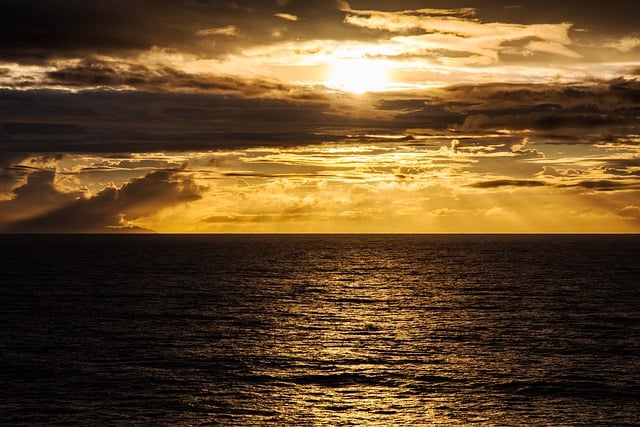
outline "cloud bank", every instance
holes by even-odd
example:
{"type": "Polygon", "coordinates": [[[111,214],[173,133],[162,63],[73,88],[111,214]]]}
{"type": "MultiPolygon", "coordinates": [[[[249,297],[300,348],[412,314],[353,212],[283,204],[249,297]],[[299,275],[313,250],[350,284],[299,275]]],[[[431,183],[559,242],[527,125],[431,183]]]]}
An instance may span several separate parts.
{"type": "Polygon", "coordinates": [[[460,231],[640,231],[640,127],[640,71],[636,3],[625,0],[606,5],[577,2],[479,0],[472,5],[458,0],[340,1],[158,1],[106,2],[7,0],[0,18],[0,226],[3,231],[109,232],[114,231],[460,231]],[[330,83],[330,75],[341,69],[339,79],[357,81],[380,67],[388,71],[389,81],[374,92],[356,94],[330,83]],[[359,75],[349,75],[349,63],[361,64],[359,75]]]}

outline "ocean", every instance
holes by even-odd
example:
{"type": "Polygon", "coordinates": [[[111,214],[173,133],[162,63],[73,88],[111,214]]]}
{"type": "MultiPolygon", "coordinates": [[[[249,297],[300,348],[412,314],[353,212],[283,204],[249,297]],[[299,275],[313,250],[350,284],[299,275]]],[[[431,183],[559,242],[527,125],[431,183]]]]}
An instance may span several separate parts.
{"type": "Polygon", "coordinates": [[[1,235],[0,288],[0,424],[5,425],[337,426],[470,425],[506,426],[525,425],[589,426],[640,425],[640,235],[1,235]]]}

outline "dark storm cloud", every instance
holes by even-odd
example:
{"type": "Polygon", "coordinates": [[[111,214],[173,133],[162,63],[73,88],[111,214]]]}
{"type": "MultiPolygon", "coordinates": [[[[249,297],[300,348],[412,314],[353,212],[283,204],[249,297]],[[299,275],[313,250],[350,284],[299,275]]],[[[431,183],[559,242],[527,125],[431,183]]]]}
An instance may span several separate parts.
{"type": "Polygon", "coordinates": [[[455,124],[464,122],[465,115],[455,111],[451,111],[446,102],[438,101],[430,102],[432,101],[421,99],[402,99],[400,100],[383,100],[378,103],[378,108],[387,111],[394,116],[394,125],[406,128],[417,127],[435,129],[446,129],[455,124]]]}
{"type": "MultiPolygon", "coordinates": [[[[636,80],[615,79],[607,82],[593,82],[587,84],[510,84],[497,82],[477,85],[456,85],[446,88],[446,94],[443,98],[452,102],[459,102],[461,107],[467,111],[474,105],[482,109],[496,109],[501,107],[510,109],[516,106],[521,106],[547,109],[557,107],[567,108],[572,107],[579,107],[585,110],[621,108],[627,106],[635,106],[640,103],[640,81],[636,80]]],[[[452,110],[457,106],[452,105],[452,110]]]]}
{"type": "Polygon", "coordinates": [[[24,92],[0,91],[3,102],[0,106],[1,124],[4,130],[0,151],[47,152],[59,151],[110,152],[204,149],[225,148],[244,145],[262,145],[304,143],[317,138],[313,133],[313,127],[328,125],[332,119],[322,114],[329,107],[315,103],[302,103],[272,99],[256,99],[219,95],[106,91],[73,93],[52,91],[30,91],[24,92]]]}
{"type": "Polygon", "coordinates": [[[592,114],[576,113],[570,110],[561,110],[557,112],[541,113],[503,114],[491,116],[484,114],[467,116],[464,123],[461,127],[462,130],[469,131],[488,130],[509,128],[512,129],[530,129],[543,130],[574,129],[608,128],[613,126],[629,124],[632,117],[619,114],[594,113],[592,114]]]}
{"type": "Polygon", "coordinates": [[[107,52],[124,49],[143,49],[170,37],[185,37],[184,30],[179,30],[178,34],[170,34],[169,28],[158,19],[166,8],[166,4],[158,2],[158,8],[151,8],[149,3],[142,1],[121,2],[68,0],[57,1],[35,0],[9,0],[3,2],[2,13],[0,20],[0,50],[5,58],[47,58],[53,56],[77,55],[82,52],[107,52]]]}
{"type": "MultiPolygon", "coordinates": [[[[516,84],[496,83],[455,85],[438,90],[427,92],[425,98],[403,94],[403,99],[394,99],[389,95],[381,95],[376,107],[392,116],[388,125],[393,129],[417,129],[427,132],[431,130],[439,131],[453,129],[466,134],[479,135],[507,130],[533,132],[531,136],[567,143],[579,140],[585,143],[592,143],[604,141],[621,144],[626,140],[620,136],[639,133],[640,129],[637,118],[640,113],[640,82],[635,80],[615,79],[611,81],[593,82],[586,84],[516,84]]],[[[474,137],[469,143],[477,144],[478,140],[474,137]]]]}
{"type": "Polygon", "coordinates": [[[491,83],[480,85],[461,85],[449,87],[435,102],[442,104],[449,110],[465,117],[459,128],[465,131],[482,131],[503,129],[548,131],[563,130],[581,132],[591,129],[615,133],[616,129],[627,131],[638,128],[637,117],[640,112],[640,81],[616,79],[612,81],[589,85],[531,85],[491,83]]]}
{"type": "Polygon", "coordinates": [[[277,84],[266,82],[253,86],[241,81],[180,73],[174,70],[152,73],[144,68],[120,71],[111,64],[88,62],[77,67],[50,73],[50,78],[78,82],[91,81],[117,84],[123,80],[139,85],[137,91],[81,91],[76,93],[50,90],[14,91],[0,89],[0,152],[41,152],[144,152],[169,150],[214,149],[254,146],[290,146],[338,139],[340,135],[379,132],[397,134],[413,129],[441,131],[450,129],[479,134],[507,129],[533,131],[547,140],[624,143],[619,137],[640,132],[637,118],[640,113],[640,83],[632,80],[616,80],[589,85],[507,85],[503,84],[459,85],[432,92],[425,96],[402,94],[403,100],[392,94],[371,95],[374,109],[360,111],[342,103],[312,93],[296,93],[277,84]],[[190,93],[151,90],[167,84],[197,89],[190,93]],[[261,97],[247,97],[243,90],[260,92],[261,97]],[[213,93],[198,93],[204,86],[212,89],[213,93]],[[137,72],[141,74],[140,83],[133,81],[137,72]]]}
{"type": "Polygon", "coordinates": [[[53,183],[55,176],[55,171],[51,170],[40,170],[35,172],[30,173],[26,184],[14,190],[15,197],[11,202],[28,203],[32,203],[37,201],[46,204],[57,203],[73,199],[77,196],[73,194],[64,194],[59,192],[54,188],[53,183]]]}
{"type": "Polygon", "coordinates": [[[85,91],[76,93],[47,90],[20,91],[0,90],[0,124],[2,128],[0,152],[100,152],[105,153],[162,151],[166,150],[217,149],[253,146],[289,146],[325,141],[327,131],[334,135],[347,128],[354,133],[376,129],[384,124],[393,127],[393,117],[383,120],[377,118],[357,117],[349,112],[337,113],[327,101],[266,98],[246,98],[242,96],[218,94],[124,91],[85,91]]]}
{"type": "Polygon", "coordinates": [[[215,92],[232,92],[250,96],[262,94],[271,91],[285,91],[293,88],[281,83],[255,79],[240,79],[228,76],[219,76],[208,74],[201,74],[187,73],[168,66],[157,69],[151,69],[143,65],[121,61],[104,61],[88,58],[75,65],[61,68],[47,72],[45,84],[54,85],[63,85],[69,87],[127,87],[142,90],[160,91],[215,92]]]}
{"type": "MultiPolygon", "coordinates": [[[[592,179],[590,180],[583,180],[573,183],[556,185],[560,188],[573,188],[598,192],[608,192],[636,190],[640,188],[637,182],[628,180],[618,179],[620,180],[610,179],[592,179]]],[[[549,186],[553,184],[538,180],[522,179],[502,179],[498,180],[481,181],[473,184],[470,187],[487,190],[492,189],[497,189],[505,187],[516,187],[525,188],[549,186]]]]}
{"type": "Polygon", "coordinates": [[[353,29],[341,29],[344,14],[338,10],[336,2],[317,0],[264,1],[230,0],[132,0],[124,1],[102,0],[87,1],[79,0],[5,0],[2,5],[0,17],[0,58],[28,61],[36,61],[59,57],[79,57],[94,53],[111,54],[123,51],[143,50],[156,46],[199,52],[221,53],[236,48],[238,41],[233,37],[227,37],[215,30],[232,26],[243,43],[264,43],[272,41],[270,34],[275,29],[280,29],[294,38],[339,35],[353,29]],[[277,17],[276,13],[289,13],[300,17],[299,21],[287,21],[277,17]],[[211,42],[207,36],[220,34],[211,42]]]}
{"type": "Polygon", "coordinates": [[[25,169],[14,168],[4,170],[4,174],[10,174],[12,181],[10,182],[13,186],[19,177],[26,177],[26,182],[12,190],[13,199],[0,201],[0,210],[2,214],[0,218],[0,230],[4,230],[8,223],[15,222],[34,216],[40,215],[49,210],[56,209],[74,201],[81,194],[75,193],[61,193],[54,186],[55,171],[51,170],[42,170],[30,171],[25,169]]]}
{"type": "Polygon", "coordinates": [[[629,174],[628,168],[634,168],[638,169],[638,172],[634,172],[634,174],[639,173],[640,175],[640,158],[635,158],[630,159],[626,158],[622,159],[603,159],[604,163],[603,167],[609,171],[623,170],[625,174],[629,174]]]}
{"type": "Polygon", "coordinates": [[[153,214],[162,208],[199,199],[201,190],[187,177],[181,177],[174,171],[156,171],[117,188],[107,187],[91,198],[79,198],[74,194],[59,193],[53,186],[54,172],[44,172],[32,175],[27,184],[15,190],[16,198],[2,203],[10,211],[15,211],[17,205],[28,206],[32,204],[42,206],[43,200],[30,200],[34,197],[48,197],[59,206],[41,214],[6,225],[3,231],[8,232],[94,232],[127,231],[125,222],[153,214]]]}
{"type": "Polygon", "coordinates": [[[640,80],[633,80],[617,79],[612,81],[610,87],[611,91],[617,96],[626,101],[637,105],[640,104],[640,80]]]}
{"type": "Polygon", "coordinates": [[[626,190],[635,190],[640,189],[640,185],[636,182],[629,182],[621,180],[612,180],[603,179],[599,180],[587,180],[579,182],[575,184],[564,185],[561,187],[574,187],[581,188],[589,190],[607,192],[626,190]]]}
{"type": "Polygon", "coordinates": [[[544,181],[530,180],[521,180],[505,179],[503,180],[495,180],[479,182],[472,185],[472,187],[483,189],[487,189],[505,187],[539,187],[547,185],[544,181]]]}
{"type": "MultiPolygon", "coordinates": [[[[47,195],[52,194],[46,186],[38,186],[47,180],[52,171],[42,168],[42,165],[49,162],[54,162],[60,159],[61,155],[39,156],[33,156],[29,153],[19,152],[2,152],[0,149],[0,197],[13,193],[16,188],[21,186],[25,181],[30,180],[32,185],[29,188],[39,188],[43,191],[44,201],[48,200],[47,195]]],[[[13,194],[22,194],[21,196],[24,200],[26,188],[13,194]]]]}

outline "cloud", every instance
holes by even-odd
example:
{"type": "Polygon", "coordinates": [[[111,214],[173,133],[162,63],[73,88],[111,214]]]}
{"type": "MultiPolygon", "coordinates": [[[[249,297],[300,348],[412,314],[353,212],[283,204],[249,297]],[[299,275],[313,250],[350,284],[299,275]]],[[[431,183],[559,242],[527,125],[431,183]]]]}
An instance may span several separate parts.
{"type": "Polygon", "coordinates": [[[636,37],[626,36],[616,41],[605,44],[605,47],[613,48],[621,52],[630,52],[640,46],[640,38],[636,37]]]}
{"type": "MultiPolygon", "coordinates": [[[[0,204],[3,200],[12,198],[14,194],[12,190],[24,183],[27,177],[34,169],[28,165],[23,165],[22,162],[29,157],[24,153],[12,153],[8,152],[0,155],[0,204]]],[[[0,144],[3,140],[2,135],[0,137],[0,144]]],[[[0,125],[0,135],[2,132],[2,128],[0,125]]]]}
{"type": "Polygon", "coordinates": [[[565,184],[564,187],[576,187],[596,191],[607,192],[625,190],[635,190],[640,189],[640,183],[636,181],[599,179],[597,180],[588,180],[580,181],[574,184],[565,184]]]}
{"type": "Polygon", "coordinates": [[[471,132],[506,129],[553,131],[561,130],[569,135],[584,136],[583,129],[596,130],[602,132],[601,136],[612,133],[627,134],[637,128],[637,122],[635,118],[640,111],[640,84],[634,80],[616,79],[612,81],[588,84],[514,84],[456,85],[444,89],[444,93],[437,94],[433,104],[449,105],[448,109],[463,116],[462,123],[456,127],[461,130],[471,132]]]}
{"type": "Polygon", "coordinates": [[[87,90],[76,92],[52,90],[0,90],[0,127],[0,153],[31,152],[144,152],[170,150],[215,149],[254,146],[289,146],[335,140],[341,135],[392,134],[408,136],[421,133],[437,132],[446,134],[455,131],[471,135],[482,135],[492,132],[516,132],[514,141],[521,141],[524,136],[592,144],[635,144],[634,139],[627,136],[640,134],[636,120],[640,110],[640,82],[622,79],[584,84],[508,84],[458,85],[423,92],[383,93],[360,97],[343,96],[331,98],[312,92],[296,92],[293,88],[270,82],[257,82],[255,87],[242,80],[185,74],[170,69],[156,71],[124,64],[99,61],[88,61],[49,73],[50,80],[81,86],[101,84],[120,89],[128,84],[133,86],[128,90],[87,90]]]}
{"type": "Polygon", "coordinates": [[[184,0],[166,1],[144,0],[133,0],[124,4],[116,4],[108,0],[96,0],[88,2],[79,0],[58,0],[54,2],[35,0],[7,0],[3,2],[0,18],[0,58],[35,63],[55,58],[81,58],[92,55],[130,56],[132,52],[143,51],[158,46],[193,53],[205,53],[210,56],[222,55],[238,49],[236,34],[243,34],[243,43],[256,45],[269,43],[272,39],[265,36],[276,23],[282,24],[283,16],[303,16],[308,25],[295,27],[289,35],[293,38],[311,38],[332,33],[337,36],[346,31],[340,29],[341,19],[336,3],[323,0],[293,0],[286,2],[258,2],[247,0],[198,1],[184,0]],[[219,36],[215,44],[203,43],[202,37],[219,36]]]}
{"type": "Polygon", "coordinates": [[[273,16],[289,21],[293,21],[292,22],[298,21],[299,18],[295,15],[286,13],[277,13],[273,16]]]}
{"type": "Polygon", "coordinates": [[[551,82],[542,84],[528,83],[505,83],[495,82],[475,85],[467,84],[452,85],[442,89],[446,92],[435,96],[439,99],[461,103],[460,108],[452,107],[456,110],[464,109],[468,111],[474,108],[478,110],[527,108],[548,109],[573,108],[588,111],[609,109],[613,110],[623,105],[627,107],[637,103],[640,99],[640,81],[632,79],[613,79],[606,81],[596,81],[561,84],[551,82]]]}
{"type": "Polygon", "coordinates": [[[30,217],[41,215],[53,209],[58,209],[66,204],[71,203],[83,194],[78,192],[74,193],[64,193],[55,188],[54,183],[54,179],[56,174],[54,170],[30,170],[22,169],[24,177],[26,175],[26,182],[12,190],[11,199],[0,201],[0,229],[5,224],[22,221],[30,217]]]}
{"type": "MultiPolygon", "coordinates": [[[[324,140],[319,133],[341,121],[329,115],[330,106],[323,102],[266,98],[245,98],[240,96],[217,94],[158,93],[126,91],[85,91],[77,93],[56,91],[0,91],[3,101],[0,105],[0,123],[4,131],[0,152],[96,152],[109,153],[201,149],[217,149],[242,146],[291,145],[324,140]]],[[[354,119],[348,118],[350,124],[367,123],[367,118],[354,119]]]]}
{"type": "Polygon", "coordinates": [[[486,230],[501,229],[506,218],[533,217],[543,201],[552,207],[537,216],[541,220],[574,209],[588,213],[610,213],[608,219],[634,216],[640,169],[638,163],[640,82],[628,78],[638,67],[632,54],[638,50],[637,17],[629,13],[637,1],[621,0],[605,7],[592,2],[546,0],[514,2],[490,0],[467,1],[453,0],[414,1],[240,0],[132,0],[124,7],[108,0],[79,1],[6,0],[0,18],[0,142],[0,224],[13,231],[106,231],[140,227],[162,230],[255,230],[268,223],[279,232],[291,222],[305,232],[318,220],[322,230],[354,230],[357,224],[425,230],[460,230],[458,222],[472,216],[500,224],[486,230]],[[353,96],[323,87],[329,67],[349,57],[389,65],[394,91],[353,96]]]}
{"type": "Polygon", "coordinates": [[[539,187],[547,185],[545,182],[536,180],[525,180],[503,179],[500,180],[495,180],[478,182],[472,185],[472,187],[483,189],[488,189],[504,187],[539,187]]]}
{"type": "Polygon", "coordinates": [[[402,35],[391,38],[391,43],[396,45],[388,50],[402,56],[426,56],[432,53],[438,53],[438,57],[431,59],[437,63],[450,64],[477,64],[486,65],[498,62],[501,53],[515,53],[508,44],[518,41],[527,41],[525,53],[547,53],[579,59],[580,54],[569,47],[572,43],[569,32],[573,24],[565,22],[554,24],[517,24],[494,22],[486,23],[475,18],[476,9],[461,8],[459,9],[424,9],[389,12],[370,10],[349,10],[345,18],[345,23],[355,26],[375,30],[380,30],[402,35]]]}
{"type": "Polygon", "coordinates": [[[519,3],[520,8],[504,8],[511,3],[482,0],[474,2],[475,9],[468,8],[468,2],[458,0],[430,2],[430,9],[419,8],[422,2],[412,1],[391,4],[381,1],[353,2],[354,7],[343,1],[311,0],[267,1],[236,0],[206,1],[177,0],[173,1],[133,0],[122,6],[107,0],[82,1],[78,0],[59,0],[52,2],[37,0],[5,0],[0,18],[0,59],[22,63],[46,63],[53,59],[70,58],[81,59],[97,55],[125,58],[154,47],[211,58],[224,58],[229,54],[239,54],[253,46],[269,46],[276,38],[301,42],[310,40],[380,42],[389,41],[389,34],[410,37],[394,39],[390,45],[398,51],[397,55],[424,55],[429,52],[437,57],[445,53],[443,60],[453,61],[457,55],[467,55],[467,63],[495,62],[499,55],[516,52],[557,55],[561,57],[576,58],[585,52],[577,50],[574,42],[577,32],[571,31],[569,22],[576,22],[576,28],[588,30],[580,33],[581,37],[599,37],[598,47],[603,45],[602,40],[618,40],[614,46],[622,52],[631,48],[638,36],[633,14],[627,13],[636,6],[632,1],[620,0],[603,8],[572,0],[559,3],[546,0],[519,3]],[[515,49],[507,44],[522,41],[523,49],[515,49]],[[393,7],[406,9],[396,11],[388,11],[393,7]]]}
{"type": "Polygon", "coordinates": [[[271,92],[286,91],[293,88],[281,82],[256,79],[245,79],[227,75],[219,75],[208,73],[187,72],[168,66],[163,66],[152,68],[135,62],[111,61],[89,58],[45,73],[46,79],[40,84],[44,87],[62,85],[68,87],[78,87],[88,89],[102,88],[125,89],[133,89],[153,91],[210,92],[232,92],[250,96],[257,96],[271,92]]]}
{"type": "Polygon", "coordinates": [[[228,26],[221,27],[201,29],[194,34],[200,37],[216,36],[220,36],[235,37],[239,35],[238,28],[233,25],[226,25],[228,26]]]}
{"type": "MultiPolygon", "coordinates": [[[[409,9],[396,11],[341,8],[337,2],[293,0],[284,3],[243,1],[199,2],[184,0],[154,3],[149,0],[135,0],[124,12],[106,0],[84,3],[74,0],[47,2],[8,0],[8,14],[15,20],[3,26],[4,15],[0,19],[0,85],[16,88],[52,87],[81,88],[82,81],[102,87],[154,90],[206,91],[227,90],[230,84],[243,84],[243,93],[253,94],[273,90],[304,90],[324,83],[328,66],[337,59],[351,57],[388,62],[400,86],[431,86],[455,81],[496,79],[496,73],[483,67],[491,65],[507,79],[549,81],[558,77],[611,75],[613,69],[622,67],[621,62],[604,64],[595,71],[581,64],[567,74],[562,67],[585,55],[587,63],[591,58],[588,46],[602,46],[602,42],[593,44],[577,43],[569,19],[558,22],[537,20],[533,24],[483,18],[505,8],[485,4],[478,8],[409,9]],[[62,19],[63,28],[38,20],[45,15],[62,19]],[[518,63],[519,69],[503,70],[501,65],[518,63]],[[105,16],[104,22],[93,24],[97,16],[105,16]],[[8,62],[1,64],[3,54],[8,62]]],[[[627,56],[618,53],[617,60],[627,56]]],[[[402,2],[407,6],[418,2],[402,2]]]]}
{"type": "Polygon", "coordinates": [[[45,196],[63,205],[29,218],[15,221],[4,228],[4,232],[103,232],[126,231],[132,227],[131,221],[153,214],[163,208],[178,204],[191,202],[200,198],[201,189],[189,178],[172,171],[155,171],[143,177],[132,181],[119,188],[107,187],[91,198],[78,198],[60,193],[52,189],[53,172],[35,175],[25,186],[16,190],[16,198],[6,204],[46,203],[45,196]],[[34,195],[38,197],[38,201],[34,200],[34,195]]]}
{"type": "Polygon", "coordinates": [[[557,113],[502,114],[492,117],[483,114],[479,115],[471,115],[466,117],[464,122],[460,129],[466,131],[475,131],[485,129],[501,129],[505,128],[516,129],[528,129],[547,130],[564,129],[607,128],[618,125],[629,123],[623,116],[619,115],[602,113],[604,114],[577,114],[570,111],[561,111],[557,113]]]}
{"type": "MultiPolygon", "coordinates": [[[[0,49],[5,57],[30,58],[34,59],[78,54],[86,51],[107,52],[118,50],[145,49],[160,41],[167,41],[172,37],[179,36],[180,30],[176,34],[159,18],[169,12],[166,2],[161,2],[154,8],[142,1],[131,2],[124,8],[110,2],[97,0],[89,3],[75,0],[63,0],[55,2],[44,2],[36,0],[9,0],[3,3],[3,13],[0,19],[0,49]]],[[[173,20],[180,15],[173,15],[173,20]]]]}
{"type": "Polygon", "coordinates": [[[619,209],[620,214],[628,218],[635,220],[640,220],[640,206],[630,205],[629,205],[619,209]]]}
{"type": "Polygon", "coordinates": [[[357,10],[349,9],[345,19],[345,23],[360,27],[388,31],[394,33],[411,33],[416,30],[431,33],[439,33],[460,34],[459,30],[468,22],[465,18],[472,18],[475,14],[475,9],[467,8],[461,9],[428,9],[408,10],[396,12],[390,12],[371,10],[357,10]]]}

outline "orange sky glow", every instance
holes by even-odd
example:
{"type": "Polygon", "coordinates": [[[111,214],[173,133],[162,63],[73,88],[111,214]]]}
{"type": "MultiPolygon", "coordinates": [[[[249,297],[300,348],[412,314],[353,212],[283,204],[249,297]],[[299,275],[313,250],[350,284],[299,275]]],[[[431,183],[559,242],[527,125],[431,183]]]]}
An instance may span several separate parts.
{"type": "Polygon", "coordinates": [[[444,1],[342,1],[204,2],[183,7],[165,1],[151,9],[151,3],[139,0],[128,13],[139,17],[137,23],[100,0],[87,6],[63,1],[58,6],[11,1],[0,34],[0,231],[8,232],[366,232],[436,233],[551,232],[640,232],[640,34],[635,23],[639,11],[635,2],[620,1],[604,13],[576,1],[559,6],[554,2],[444,1]],[[42,8],[36,17],[29,8],[42,8]]]}

